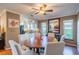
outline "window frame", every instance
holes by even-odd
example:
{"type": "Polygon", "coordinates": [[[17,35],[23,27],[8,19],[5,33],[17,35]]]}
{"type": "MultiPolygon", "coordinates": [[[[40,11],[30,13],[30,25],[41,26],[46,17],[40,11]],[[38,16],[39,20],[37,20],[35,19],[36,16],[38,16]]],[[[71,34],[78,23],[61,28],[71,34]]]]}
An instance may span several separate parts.
{"type": "MultiPolygon", "coordinates": [[[[73,18],[69,18],[71,19],[67,19],[63,20],[63,25],[64,25],[64,21],[67,21],[72,20],[72,39],[69,39],[65,38],[65,40],[73,41],[73,33],[74,35],[73,30],[73,23],[74,25],[73,21],[74,22],[73,18]]],[[[63,34],[64,32],[64,26],[63,27],[63,34]]]]}

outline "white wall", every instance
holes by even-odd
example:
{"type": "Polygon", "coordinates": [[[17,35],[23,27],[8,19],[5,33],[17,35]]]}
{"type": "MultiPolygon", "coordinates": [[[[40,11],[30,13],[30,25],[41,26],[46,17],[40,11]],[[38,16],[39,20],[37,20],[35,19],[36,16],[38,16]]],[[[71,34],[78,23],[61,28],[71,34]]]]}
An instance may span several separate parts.
{"type": "Polygon", "coordinates": [[[79,52],[79,13],[77,16],[77,48],[79,52]]]}

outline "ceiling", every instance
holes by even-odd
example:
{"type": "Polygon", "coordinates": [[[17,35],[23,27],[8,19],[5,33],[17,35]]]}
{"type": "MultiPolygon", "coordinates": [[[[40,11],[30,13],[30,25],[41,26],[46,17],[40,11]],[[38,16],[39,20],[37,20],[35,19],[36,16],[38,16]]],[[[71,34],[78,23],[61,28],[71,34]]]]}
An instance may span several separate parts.
{"type": "Polygon", "coordinates": [[[25,16],[25,17],[32,18],[30,15],[32,15],[33,13],[34,17],[34,19],[48,19],[60,17],[65,16],[77,14],[79,11],[79,3],[47,3],[47,9],[53,9],[53,12],[50,12],[45,15],[34,15],[35,12],[35,11],[31,9],[33,8],[39,8],[40,4],[34,3],[36,4],[32,3],[0,3],[0,13],[5,9],[12,10],[10,11],[14,11],[21,14],[25,16]]]}

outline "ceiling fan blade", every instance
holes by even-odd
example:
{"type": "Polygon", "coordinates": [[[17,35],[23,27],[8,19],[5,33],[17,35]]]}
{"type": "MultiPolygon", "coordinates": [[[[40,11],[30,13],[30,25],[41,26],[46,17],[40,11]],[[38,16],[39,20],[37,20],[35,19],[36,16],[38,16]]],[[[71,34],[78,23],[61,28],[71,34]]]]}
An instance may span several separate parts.
{"type": "Polygon", "coordinates": [[[46,8],[48,6],[46,4],[42,4],[42,6],[40,7],[46,8]]]}
{"type": "Polygon", "coordinates": [[[38,12],[34,13],[36,14],[40,13],[38,12]]]}
{"type": "Polygon", "coordinates": [[[44,12],[53,12],[53,10],[47,10],[44,12]]]}
{"type": "Polygon", "coordinates": [[[39,9],[33,8],[31,9],[36,10],[37,10],[39,9]]]}

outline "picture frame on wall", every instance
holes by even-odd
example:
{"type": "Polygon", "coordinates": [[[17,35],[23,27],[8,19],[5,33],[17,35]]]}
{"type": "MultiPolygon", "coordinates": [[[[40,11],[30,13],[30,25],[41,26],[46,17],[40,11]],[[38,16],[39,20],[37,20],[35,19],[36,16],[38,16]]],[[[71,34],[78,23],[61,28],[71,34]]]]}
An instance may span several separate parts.
{"type": "Polygon", "coordinates": [[[11,28],[15,28],[19,27],[19,20],[15,19],[8,19],[8,27],[11,28]]]}
{"type": "Polygon", "coordinates": [[[58,18],[54,19],[50,19],[48,22],[48,32],[51,32],[60,33],[60,19],[58,18]]]}

